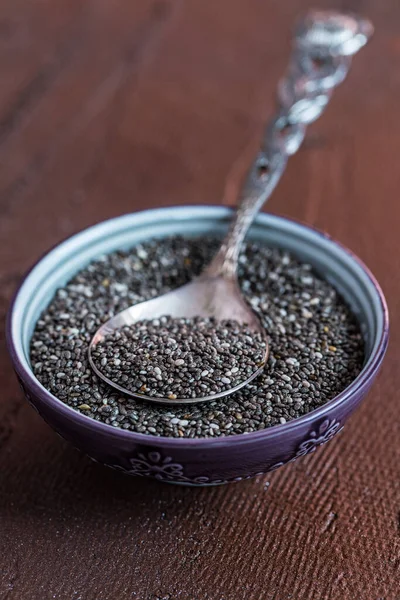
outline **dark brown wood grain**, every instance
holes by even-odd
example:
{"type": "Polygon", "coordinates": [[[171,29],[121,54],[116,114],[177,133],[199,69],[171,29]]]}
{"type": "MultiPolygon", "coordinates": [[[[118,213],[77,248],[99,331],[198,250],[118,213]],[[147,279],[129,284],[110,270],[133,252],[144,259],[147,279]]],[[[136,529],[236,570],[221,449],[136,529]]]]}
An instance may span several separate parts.
{"type": "Polygon", "coordinates": [[[361,256],[380,280],[391,309],[391,344],[380,378],[341,436],[316,453],[265,477],[219,488],[184,489],[126,477],[94,464],[56,436],[22,398],[8,360],[3,339],[3,320],[11,295],[24,271],[49,247],[81,228],[125,212],[161,205],[230,202],[238,178],[249,160],[268,115],[272,112],[277,81],[287,61],[290,26],[297,15],[310,5],[304,0],[218,0],[88,1],[72,0],[3,0],[0,5],[0,304],[1,315],[0,412],[0,600],[242,600],[400,600],[400,428],[399,424],[400,264],[400,169],[398,163],[400,147],[400,3],[396,0],[314,1],[314,6],[361,10],[375,22],[376,34],[370,45],[356,58],[348,81],[338,90],[325,116],[311,128],[305,145],[293,159],[267,210],[289,215],[326,230],[361,256]]]}

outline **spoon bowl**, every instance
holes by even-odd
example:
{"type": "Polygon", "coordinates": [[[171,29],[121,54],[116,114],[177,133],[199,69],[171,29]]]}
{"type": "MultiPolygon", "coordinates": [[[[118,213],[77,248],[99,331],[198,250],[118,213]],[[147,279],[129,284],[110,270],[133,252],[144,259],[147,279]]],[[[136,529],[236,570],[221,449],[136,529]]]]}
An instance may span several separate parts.
{"type": "Polygon", "coordinates": [[[243,298],[237,282],[236,278],[214,275],[205,271],[202,275],[191,282],[173,291],[145,302],[130,307],[114,316],[97,330],[90,344],[88,354],[90,364],[95,373],[108,383],[122,392],[135,397],[153,402],[167,404],[186,404],[211,400],[231,394],[247,384],[261,373],[268,358],[268,345],[265,332],[255,314],[243,298]],[[149,396],[131,391],[114,382],[98,369],[93,358],[93,351],[96,345],[113,332],[125,326],[130,326],[140,321],[158,318],[167,315],[178,318],[202,317],[207,318],[214,317],[218,321],[233,320],[262,335],[265,346],[264,358],[261,365],[239,384],[233,387],[211,395],[198,398],[178,398],[174,399],[149,396]]]}

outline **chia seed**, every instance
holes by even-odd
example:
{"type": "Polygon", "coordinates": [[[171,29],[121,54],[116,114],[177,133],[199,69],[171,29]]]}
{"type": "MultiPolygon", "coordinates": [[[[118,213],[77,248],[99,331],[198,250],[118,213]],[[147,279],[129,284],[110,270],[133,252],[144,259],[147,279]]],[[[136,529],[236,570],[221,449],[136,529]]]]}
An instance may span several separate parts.
{"type": "Polygon", "coordinates": [[[169,315],[157,319],[140,321],[130,326],[125,326],[108,335],[92,349],[92,358],[97,368],[110,380],[129,391],[151,397],[178,399],[198,398],[215,395],[237,386],[247,379],[263,365],[266,345],[260,333],[251,331],[248,327],[231,320],[218,322],[211,318],[172,319],[169,315]],[[231,367],[236,368],[236,375],[231,378],[220,375],[231,367]],[[167,341],[170,336],[176,341],[167,349],[167,341]]]}
{"type": "MultiPolygon", "coordinates": [[[[219,240],[207,238],[189,239],[174,237],[142,243],[128,251],[114,252],[91,263],[58,291],[37,322],[31,342],[30,355],[32,367],[38,380],[56,397],[79,412],[111,426],[155,436],[195,438],[244,434],[289,421],[316,409],[345,389],[361,371],[364,356],[363,341],[357,320],[333,286],[316,274],[310,265],[302,263],[285,251],[250,242],[245,244],[239,262],[239,281],[245,297],[260,319],[267,333],[270,349],[269,357],[262,375],[232,395],[202,404],[169,406],[156,405],[120,394],[100,379],[91,369],[87,357],[89,342],[99,326],[115,314],[131,305],[163,294],[190,281],[210,260],[218,248],[219,240]]],[[[241,374],[231,366],[221,369],[220,377],[233,381],[241,374]]],[[[199,386],[208,386],[212,380],[208,367],[200,371],[199,386]]],[[[166,348],[172,349],[177,342],[170,334],[166,348]]],[[[104,364],[116,368],[114,356],[104,364]]],[[[147,377],[147,372],[138,377],[147,377]]]]}

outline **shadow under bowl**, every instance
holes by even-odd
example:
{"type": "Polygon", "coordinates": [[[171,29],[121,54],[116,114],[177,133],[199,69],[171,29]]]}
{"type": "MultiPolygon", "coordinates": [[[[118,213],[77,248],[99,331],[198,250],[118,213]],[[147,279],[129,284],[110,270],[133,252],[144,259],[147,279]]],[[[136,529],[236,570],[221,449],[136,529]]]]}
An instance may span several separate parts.
{"type": "Polygon", "coordinates": [[[116,428],[94,420],[76,411],[59,400],[43,387],[33,374],[29,359],[29,344],[36,322],[58,289],[95,258],[119,249],[127,249],[145,240],[179,234],[186,236],[223,235],[227,229],[232,212],[229,208],[217,206],[189,206],[149,210],[112,219],[89,228],[61,243],[42,258],[25,277],[14,298],[8,315],[7,342],[14,368],[26,398],[49,425],[63,437],[96,461],[134,475],[149,476],[165,482],[189,485],[211,485],[244,479],[273,470],[306,454],[333,438],[343,427],[345,422],[366,394],[379,370],[388,343],[388,314],[385,299],[375,278],[355,255],[325,234],[286,218],[264,214],[258,216],[250,231],[249,239],[286,249],[302,260],[313,265],[316,271],[335,286],[346,300],[359,320],[365,342],[365,361],[361,373],[344,391],[321,407],[297,419],[253,433],[215,438],[191,439],[150,436],[116,428]]]}

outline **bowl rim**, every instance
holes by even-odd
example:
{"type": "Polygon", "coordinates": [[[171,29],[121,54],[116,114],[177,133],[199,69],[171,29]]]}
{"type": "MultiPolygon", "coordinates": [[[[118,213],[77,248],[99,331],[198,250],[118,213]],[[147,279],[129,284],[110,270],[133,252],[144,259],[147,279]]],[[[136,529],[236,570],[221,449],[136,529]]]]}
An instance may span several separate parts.
{"type": "Polygon", "coordinates": [[[206,210],[227,215],[234,210],[232,206],[208,205],[188,205],[170,206],[136,211],[108,219],[85,228],[53,245],[50,249],[44,252],[24,274],[12,298],[6,320],[6,343],[15,371],[24,384],[28,386],[29,392],[40,397],[44,403],[54,408],[57,412],[87,429],[117,438],[123,441],[146,445],[203,448],[248,443],[279,436],[325,416],[332,410],[345,403],[355,394],[370,384],[380,367],[387,348],[389,335],[389,316],[387,303],[380,285],[370,270],[358,256],[344,245],[325,232],[293,218],[267,213],[260,213],[257,218],[262,222],[265,217],[271,222],[291,222],[301,229],[310,231],[334,244],[362,269],[369,279],[378,297],[383,320],[379,341],[366,364],[351,384],[336,396],[320,407],[290,421],[250,433],[214,438],[177,438],[165,436],[155,436],[114,427],[85,415],[66,404],[51,393],[39,382],[30,368],[26,368],[20,358],[14,339],[12,326],[15,308],[21,289],[30,273],[37,267],[42,260],[64,244],[97,229],[130,216],[140,214],[146,216],[156,212],[161,216],[168,212],[184,212],[188,209],[206,210]]]}

